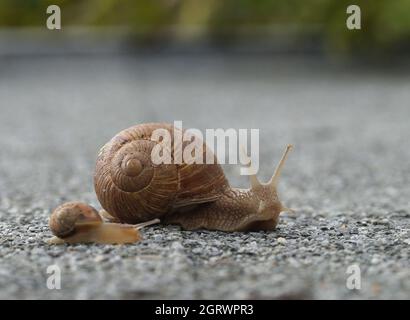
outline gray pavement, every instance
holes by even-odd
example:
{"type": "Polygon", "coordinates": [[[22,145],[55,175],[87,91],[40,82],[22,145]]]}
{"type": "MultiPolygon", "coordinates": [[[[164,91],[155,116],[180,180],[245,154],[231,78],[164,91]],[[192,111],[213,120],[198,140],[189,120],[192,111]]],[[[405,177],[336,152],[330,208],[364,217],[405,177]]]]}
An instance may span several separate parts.
{"type": "MultiPolygon", "coordinates": [[[[50,57],[1,57],[0,65],[0,299],[115,298],[135,299],[159,298],[182,299],[209,298],[218,299],[322,298],[326,299],[387,298],[410,299],[410,293],[410,160],[410,72],[387,70],[372,71],[326,65],[313,61],[259,57],[184,56],[135,58],[121,55],[102,56],[50,57]],[[51,235],[47,225],[50,210],[64,201],[79,200],[98,206],[92,183],[94,161],[99,148],[119,130],[140,122],[182,120],[185,127],[208,128],[259,128],[261,145],[260,179],[268,179],[285,145],[292,142],[295,146],[283,173],[279,193],[284,203],[296,210],[295,214],[282,214],[277,231],[248,233],[186,232],[176,227],[155,226],[144,230],[145,240],[137,244],[121,246],[107,245],[48,246],[45,242],[51,235]],[[50,290],[46,288],[47,266],[57,263],[62,273],[62,290],[50,290]],[[346,268],[353,263],[361,267],[361,290],[348,290],[346,268]]],[[[231,185],[242,187],[248,186],[247,178],[239,176],[239,166],[225,166],[231,185]]]]}

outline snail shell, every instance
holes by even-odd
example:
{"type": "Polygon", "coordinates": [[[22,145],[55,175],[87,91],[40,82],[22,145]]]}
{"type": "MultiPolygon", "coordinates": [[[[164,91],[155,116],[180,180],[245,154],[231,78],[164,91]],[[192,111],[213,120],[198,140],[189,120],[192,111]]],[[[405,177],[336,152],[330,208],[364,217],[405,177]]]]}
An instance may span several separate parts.
{"type": "Polygon", "coordinates": [[[80,224],[83,222],[98,224],[103,222],[96,209],[85,203],[77,202],[67,202],[60,206],[55,209],[52,214],[49,221],[49,226],[54,235],[60,238],[64,238],[72,235],[75,231],[76,225],[80,224]]]}
{"type": "MultiPolygon", "coordinates": [[[[181,130],[169,124],[163,123],[148,123],[134,126],[120,132],[107,143],[101,150],[97,160],[94,181],[95,190],[102,207],[112,216],[119,221],[125,223],[136,223],[156,218],[162,219],[166,216],[178,210],[182,210],[200,204],[214,201],[220,197],[224,190],[229,189],[229,184],[220,166],[215,159],[215,164],[167,164],[155,165],[151,159],[151,152],[157,142],[152,140],[152,132],[157,129],[164,129],[168,130],[172,139],[171,144],[174,148],[174,130],[181,130]]],[[[204,143],[203,154],[211,152],[204,143]]],[[[172,149],[171,155],[175,154],[172,149]]],[[[183,144],[182,149],[187,145],[183,144]]]]}

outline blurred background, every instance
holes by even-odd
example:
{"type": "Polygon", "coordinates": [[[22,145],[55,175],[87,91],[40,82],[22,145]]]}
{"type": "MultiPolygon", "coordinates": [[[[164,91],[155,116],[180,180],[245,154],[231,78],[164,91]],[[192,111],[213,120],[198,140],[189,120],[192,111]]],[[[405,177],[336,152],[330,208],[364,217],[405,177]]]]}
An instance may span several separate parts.
{"type": "MultiPolygon", "coordinates": [[[[410,135],[410,0],[310,0],[306,1],[282,0],[0,0],[0,258],[0,298],[207,298],[214,299],[235,298],[409,298],[410,286],[409,262],[410,150],[408,139],[410,135]],[[148,240],[132,246],[48,246],[43,242],[51,236],[47,223],[51,210],[64,201],[81,200],[100,208],[93,190],[93,172],[98,149],[120,130],[139,123],[182,120],[184,128],[260,128],[260,180],[267,181],[287,142],[295,145],[279,184],[279,195],[285,205],[296,210],[296,215],[283,215],[277,231],[270,233],[230,234],[207,232],[189,233],[170,227],[153,227],[144,232],[148,240]],[[364,277],[362,291],[348,290],[345,285],[346,266],[359,263],[364,277]],[[63,291],[50,291],[45,287],[47,266],[56,263],[63,269],[63,291]],[[48,30],[46,9],[51,3],[61,7],[61,30],[48,30]],[[348,30],[346,9],[351,3],[361,7],[361,30],[348,30]],[[277,238],[285,238],[286,245],[278,244],[277,238]]],[[[248,187],[248,179],[240,176],[238,166],[225,166],[225,172],[233,186],[248,187]]]]}
{"type": "Polygon", "coordinates": [[[194,0],[126,0],[122,1],[106,0],[1,0],[0,5],[0,25],[3,30],[20,30],[19,34],[32,33],[38,36],[60,38],[62,32],[57,34],[38,35],[44,31],[47,6],[53,4],[59,5],[63,12],[62,22],[64,34],[70,31],[71,35],[80,33],[116,37],[120,36],[127,38],[126,45],[132,47],[136,45],[140,48],[183,48],[188,51],[215,48],[229,50],[237,50],[265,52],[270,51],[316,52],[346,56],[371,56],[380,58],[397,54],[401,55],[409,52],[410,22],[410,3],[406,0],[384,1],[358,0],[353,2],[345,0],[336,1],[326,0],[293,1],[279,0],[225,0],[221,1],[213,0],[202,1],[194,0]],[[346,25],[346,8],[351,4],[359,5],[362,12],[363,31],[347,32],[346,25]]]}

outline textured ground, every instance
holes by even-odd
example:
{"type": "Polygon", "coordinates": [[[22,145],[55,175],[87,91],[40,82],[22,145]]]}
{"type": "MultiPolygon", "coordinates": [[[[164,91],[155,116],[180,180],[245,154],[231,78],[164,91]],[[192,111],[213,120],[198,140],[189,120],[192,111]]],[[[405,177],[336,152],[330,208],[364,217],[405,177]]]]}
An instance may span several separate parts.
{"type": "MultiPolygon", "coordinates": [[[[410,144],[410,74],[406,71],[381,70],[372,72],[353,68],[338,68],[300,60],[284,60],[269,58],[175,57],[171,58],[155,57],[141,59],[122,56],[78,57],[0,58],[0,298],[178,298],[269,298],[410,298],[410,144]],[[297,211],[295,215],[283,214],[277,231],[251,233],[185,232],[176,227],[153,227],[144,231],[145,240],[138,244],[122,246],[100,245],[50,246],[44,243],[51,235],[46,223],[52,208],[66,200],[82,200],[98,206],[92,184],[94,161],[99,148],[119,130],[140,122],[183,120],[185,127],[212,128],[260,128],[260,179],[268,179],[286,143],[296,144],[285,168],[279,190],[283,202],[297,211]],[[356,263],[361,267],[362,289],[354,291],[346,289],[346,268],[356,263]],[[47,266],[57,263],[62,273],[62,290],[50,290],[46,288],[47,266]]],[[[232,185],[248,186],[247,178],[240,177],[237,165],[225,168],[232,185]]]]}

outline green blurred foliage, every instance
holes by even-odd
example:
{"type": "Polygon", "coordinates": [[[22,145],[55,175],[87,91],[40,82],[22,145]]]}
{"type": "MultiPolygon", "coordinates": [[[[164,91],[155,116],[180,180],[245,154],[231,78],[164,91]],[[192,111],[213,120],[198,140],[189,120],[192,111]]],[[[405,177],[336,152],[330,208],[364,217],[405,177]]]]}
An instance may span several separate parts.
{"type": "Polygon", "coordinates": [[[324,41],[325,46],[330,50],[347,53],[360,51],[388,53],[409,49],[410,39],[410,0],[284,0],[0,0],[0,26],[6,27],[35,26],[44,26],[46,18],[46,7],[51,4],[58,4],[62,10],[62,22],[64,26],[126,26],[134,29],[136,39],[147,41],[154,41],[158,39],[171,39],[180,32],[195,35],[207,36],[214,40],[235,41],[251,36],[272,37],[272,32],[280,32],[290,30],[301,39],[305,36],[316,36],[324,41]],[[346,8],[351,4],[359,5],[362,13],[362,30],[349,31],[346,27],[346,8]]]}

